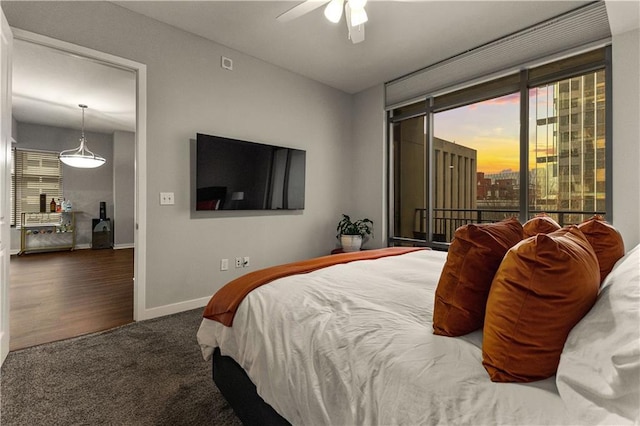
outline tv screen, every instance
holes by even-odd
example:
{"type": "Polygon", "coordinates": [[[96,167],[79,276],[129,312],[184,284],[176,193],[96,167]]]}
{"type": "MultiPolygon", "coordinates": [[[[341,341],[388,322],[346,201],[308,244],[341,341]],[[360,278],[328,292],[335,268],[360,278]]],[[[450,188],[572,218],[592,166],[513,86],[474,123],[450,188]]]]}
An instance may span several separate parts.
{"type": "Polygon", "coordinates": [[[199,211],[216,210],[295,210],[304,209],[306,151],[197,133],[196,142],[196,192],[195,210],[199,211]]]}

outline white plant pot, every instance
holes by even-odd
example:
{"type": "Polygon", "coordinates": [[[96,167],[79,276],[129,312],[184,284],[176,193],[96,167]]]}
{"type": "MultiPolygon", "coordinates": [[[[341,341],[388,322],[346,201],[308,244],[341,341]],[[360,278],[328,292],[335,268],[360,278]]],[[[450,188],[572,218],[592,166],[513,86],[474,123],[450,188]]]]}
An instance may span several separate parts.
{"type": "Polygon", "coordinates": [[[341,235],[340,239],[341,241],[342,248],[344,252],[352,252],[361,250],[362,240],[362,236],[358,235],[341,235]]]}

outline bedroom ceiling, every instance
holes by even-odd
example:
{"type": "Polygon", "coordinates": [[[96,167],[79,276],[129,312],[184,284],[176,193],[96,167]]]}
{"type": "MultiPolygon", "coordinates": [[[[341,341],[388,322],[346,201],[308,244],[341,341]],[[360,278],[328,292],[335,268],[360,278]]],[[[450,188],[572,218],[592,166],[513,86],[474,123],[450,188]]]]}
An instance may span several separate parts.
{"type": "Polygon", "coordinates": [[[585,1],[431,1],[410,0],[384,1],[369,0],[366,7],[369,20],[366,24],[366,40],[355,45],[347,39],[347,29],[343,21],[333,25],[324,18],[324,6],[289,22],[276,21],[276,17],[302,1],[241,1],[120,1],[115,4],[219,43],[349,93],[356,93],[372,86],[398,77],[589,3],[585,1]]]}
{"type": "MultiPolygon", "coordinates": [[[[296,5],[301,1],[238,1],[118,1],[117,5],[242,52],[349,93],[355,93],[411,72],[581,6],[591,1],[427,1],[413,0],[383,1],[369,0],[365,42],[354,45],[348,40],[344,23],[332,24],[325,19],[321,7],[295,20],[285,23],[275,20],[278,15],[296,5]]],[[[93,131],[134,130],[135,124],[135,76],[126,72],[55,52],[46,53],[31,49],[40,47],[16,40],[14,78],[14,114],[17,120],[74,128],[80,128],[80,103],[88,104],[86,128],[93,131]],[[101,81],[108,90],[97,89],[91,81],[101,81]]]]}

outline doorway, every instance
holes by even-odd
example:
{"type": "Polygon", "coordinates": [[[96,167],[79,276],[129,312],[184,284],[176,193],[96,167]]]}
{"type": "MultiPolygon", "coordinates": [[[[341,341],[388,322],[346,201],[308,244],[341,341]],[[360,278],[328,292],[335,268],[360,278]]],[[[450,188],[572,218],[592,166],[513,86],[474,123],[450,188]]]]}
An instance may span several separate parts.
{"type": "Polygon", "coordinates": [[[110,329],[133,322],[133,248],[107,250],[83,250],[35,253],[20,256],[12,255],[10,261],[10,351],[110,329]]]}
{"type": "MultiPolygon", "coordinates": [[[[112,164],[112,193],[116,187],[118,194],[109,194],[108,190],[93,191],[80,187],[72,191],[73,210],[86,213],[77,226],[78,249],[89,248],[91,244],[91,217],[98,217],[98,202],[90,197],[106,198],[112,200],[108,214],[115,219],[113,224],[114,232],[113,243],[121,263],[129,258],[133,263],[130,285],[130,298],[127,302],[133,320],[139,320],[143,316],[144,300],[140,295],[144,293],[144,252],[145,209],[143,203],[146,186],[145,176],[146,126],[146,67],[142,64],[28,32],[14,29],[14,56],[19,55],[18,48],[27,45],[48,51],[67,60],[79,61],[83,70],[73,81],[73,85],[66,87],[64,83],[48,84],[49,88],[58,87],[71,96],[81,80],[89,79],[89,68],[98,69],[99,84],[104,84],[105,75],[121,73],[130,74],[133,82],[131,97],[133,101],[130,110],[132,128],[127,128],[122,114],[118,115],[115,101],[104,92],[93,101],[94,119],[99,122],[93,130],[97,134],[104,132],[131,133],[132,155],[124,155],[113,152],[112,161],[118,161],[123,157],[131,159],[131,172],[127,184],[123,186],[121,166],[115,173],[116,164],[112,164]],[[131,196],[130,204],[119,196],[127,185],[131,196]],[[129,238],[119,238],[118,232],[128,227],[131,231],[129,238]],[[123,206],[129,207],[130,215],[122,214],[123,206]],[[126,219],[118,224],[118,217],[126,219]]],[[[54,102],[19,90],[14,90],[14,109],[23,107],[31,111],[46,109],[44,116],[49,116],[53,122],[38,123],[31,119],[25,119],[25,115],[18,113],[18,121],[14,115],[13,125],[31,132],[49,128],[63,121],[65,113],[77,108],[77,103],[88,103],[92,101],[82,100],[65,101],[58,97],[54,102]]],[[[78,251],[25,255],[33,256],[26,264],[37,258],[44,260],[69,255],[65,260],[73,263],[73,259],[97,259],[101,250],[76,250],[78,251]]],[[[16,253],[17,245],[14,241],[20,241],[17,232],[12,230],[12,252],[16,253]]],[[[86,183],[86,179],[76,179],[68,182],[73,188],[73,183],[86,183]]],[[[14,69],[14,84],[18,79],[19,69],[14,69]]],[[[70,71],[68,64],[61,68],[63,74],[70,71]]],[[[101,263],[102,269],[111,262],[108,258],[101,263]]],[[[98,151],[92,144],[89,134],[88,143],[94,151],[98,151]]],[[[115,85],[106,86],[106,91],[113,91],[115,85]]],[[[81,329],[80,334],[97,330],[81,329]]],[[[49,93],[46,82],[42,93],[49,93]]],[[[21,136],[17,134],[17,146],[21,143],[21,136]]],[[[55,146],[54,151],[62,150],[55,146]]],[[[13,301],[13,294],[9,298],[13,301]]]]}

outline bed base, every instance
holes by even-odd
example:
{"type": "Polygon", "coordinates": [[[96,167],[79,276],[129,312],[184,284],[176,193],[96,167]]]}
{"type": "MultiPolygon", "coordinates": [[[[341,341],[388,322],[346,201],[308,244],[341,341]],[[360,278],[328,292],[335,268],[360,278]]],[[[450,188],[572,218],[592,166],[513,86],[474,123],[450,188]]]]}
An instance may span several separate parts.
{"type": "Polygon", "coordinates": [[[252,382],[244,370],[231,357],[221,355],[219,348],[216,348],[212,357],[213,367],[213,380],[220,391],[245,426],[291,426],[289,422],[281,416],[268,404],[258,395],[256,387],[252,382]]]}

